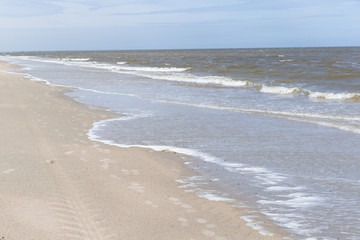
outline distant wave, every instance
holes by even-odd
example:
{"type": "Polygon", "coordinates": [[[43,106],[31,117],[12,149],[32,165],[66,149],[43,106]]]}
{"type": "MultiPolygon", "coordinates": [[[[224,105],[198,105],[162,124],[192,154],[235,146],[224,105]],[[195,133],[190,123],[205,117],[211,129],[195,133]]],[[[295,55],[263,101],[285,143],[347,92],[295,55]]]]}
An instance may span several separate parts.
{"type": "MultiPolygon", "coordinates": [[[[59,59],[54,63],[60,63],[70,65],[75,65],[85,67],[92,67],[105,69],[114,70],[127,71],[132,72],[130,71],[143,72],[181,72],[189,70],[190,68],[165,67],[147,67],[131,66],[127,65],[127,62],[117,62],[116,65],[101,63],[95,62],[97,61],[91,62],[86,62],[83,64],[75,63],[79,60],[70,59],[71,61],[75,61],[76,62],[74,63],[70,63],[66,61],[62,62],[63,59],[59,59]]],[[[90,59],[84,59],[79,62],[83,62],[88,60],[90,59]]]]}
{"type": "Polygon", "coordinates": [[[291,59],[281,59],[283,60],[279,60],[279,62],[292,62],[295,60],[291,59]]]}
{"type": "Polygon", "coordinates": [[[310,92],[309,97],[314,98],[320,99],[335,100],[346,100],[359,101],[360,99],[360,93],[335,93],[317,92],[310,92]]]}
{"type": "Polygon", "coordinates": [[[104,63],[99,63],[95,61],[88,61],[91,59],[87,58],[52,58],[54,59],[48,58],[44,58],[28,56],[20,56],[16,57],[10,56],[8,57],[41,62],[54,63],[74,66],[87,67],[104,69],[111,70],[137,71],[142,72],[181,72],[189,70],[190,68],[165,67],[148,67],[126,66],[121,66],[127,64],[126,62],[117,62],[117,65],[110,64],[104,63]]]}
{"type": "Polygon", "coordinates": [[[291,87],[291,88],[279,86],[269,87],[265,85],[262,85],[260,91],[264,93],[281,94],[292,94],[305,92],[300,88],[296,87],[291,87]]]}
{"type": "Polygon", "coordinates": [[[78,61],[83,62],[84,61],[88,61],[91,59],[89,58],[70,58],[66,57],[68,58],[64,58],[61,60],[70,61],[78,61]]]}
{"type": "Polygon", "coordinates": [[[116,67],[120,70],[132,71],[149,72],[181,72],[189,70],[191,68],[186,68],[168,67],[140,67],[122,66],[120,67],[116,67]]]}
{"type": "Polygon", "coordinates": [[[320,92],[314,92],[298,87],[290,87],[274,86],[270,87],[265,85],[262,85],[260,91],[264,93],[268,93],[281,95],[300,94],[307,96],[312,99],[336,100],[358,101],[360,101],[360,93],[342,93],[320,92]]]}
{"type": "Polygon", "coordinates": [[[231,78],[220,76],[196,76],[192,74],[176,74],[168,75],[152,74],[154,75],[146,74],[139,74],[139,75],[150,78],[155,79],[170,81],[183,82],[190,83],[203,84],[201,85],[207,84],[224,86],[229,87],[243,87],[249,84],[250,83],[249,81],[245,81],[233,80],[231,78]]]}

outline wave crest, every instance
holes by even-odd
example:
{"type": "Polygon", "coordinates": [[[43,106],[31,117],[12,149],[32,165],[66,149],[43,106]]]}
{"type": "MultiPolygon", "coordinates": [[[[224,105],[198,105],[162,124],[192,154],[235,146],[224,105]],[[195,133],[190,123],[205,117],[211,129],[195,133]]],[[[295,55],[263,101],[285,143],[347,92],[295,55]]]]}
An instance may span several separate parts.
{"type": "Polygon", "coordinates": [[[271,87],[264,85],[263,84],[260,90],[260,91],[264,93],[281,94],[293,94],[300,93],[304,92],[304,90],[298,87],[291,87],[291,88],[279,86],[275,86],[271,87]]]}
{"type": "Polygon", "coordinates": [[[332,100],[345,101],[360,101],[360,93],[342,93],[320,92],[314,92],[298,87],[292,87],[272,86],[270,87],[265,85],[261,85],[260,92],[273,94],[284,95],[292,95],[301,94],[307,96],[312,99],[332,100]]]}
{"type": "Polygon", "coordinates": [[[360,101],[360,93],[337,93],[319,92],[311,92],[309,95],[310,98],[322,99],[329,100],[341,100],[356,101],[360,101]]]}

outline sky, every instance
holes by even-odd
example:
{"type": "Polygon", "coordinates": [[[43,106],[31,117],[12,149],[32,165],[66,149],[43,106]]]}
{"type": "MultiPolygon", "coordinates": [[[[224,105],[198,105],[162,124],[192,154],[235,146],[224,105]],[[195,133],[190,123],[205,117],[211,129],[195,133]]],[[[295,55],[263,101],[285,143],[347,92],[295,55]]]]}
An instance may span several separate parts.
{"type": "Polygon", "coordinates": [[[360,46],[360,0],[183,0],[179,1],[171,0],[0,0],[0,52],[17,51],[76,50],[117,50],[140,49],[181,49],[204,48],[240,48],[343,46],[360,46]]]}

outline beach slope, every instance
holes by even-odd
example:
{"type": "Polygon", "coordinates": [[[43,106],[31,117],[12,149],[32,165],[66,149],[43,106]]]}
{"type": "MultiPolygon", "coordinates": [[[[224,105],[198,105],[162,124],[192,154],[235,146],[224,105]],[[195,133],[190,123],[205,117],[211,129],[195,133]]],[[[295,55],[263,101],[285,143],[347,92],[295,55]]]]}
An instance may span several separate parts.
{"type": "Polygon", "coordinates": [[[183,166],[182,159],[172,152],[160,153],[144,149],[124,149],[88,140],[87,133],[93,123],[100,120],[115,117],[114,113],[81,104],[63,94],[71,89],[49,86],[44,83],[27,80],[23,75],[5,72],[16,67],[3,62],[0,65],[0,195],[0,239],[53,239],[105,239],[110,240],[129,239],[280,239],[279,235],[263,236],[248,226],[239,216],[239,211],[224,203],[209,201],[179,189],[179,184],[174,180],[194,174],[183,166]]]}

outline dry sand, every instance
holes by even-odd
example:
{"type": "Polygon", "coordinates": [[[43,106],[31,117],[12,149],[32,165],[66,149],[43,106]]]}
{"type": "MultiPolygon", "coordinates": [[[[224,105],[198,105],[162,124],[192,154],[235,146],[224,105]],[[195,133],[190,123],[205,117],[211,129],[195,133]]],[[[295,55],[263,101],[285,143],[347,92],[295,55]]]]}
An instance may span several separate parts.
{"type": "Polygon", "coordinates": [[[272,237],[263,236],[251,228],[240,217],[242,212],[225,203],[210,201],[183,191],[175,180],[195,174],[183,166],[183,160],[174,153],[162,153],[141,149],[125,149],[91,141],[87,138],[87,133],[95,121],[112,117],[113,113],[81,104],[64,95],[69,89],[50,86],[43,83],[30,81],[19,74],[7,73],[2,70],[15,67],[6,63],[0,63],[0,239],[11,239],[15,240],[30,239],[38,240],[45,239],[75,239],[105,239],[110,240],[131,239],[279,239],[282,235],[278,232],[272,237]]]}

